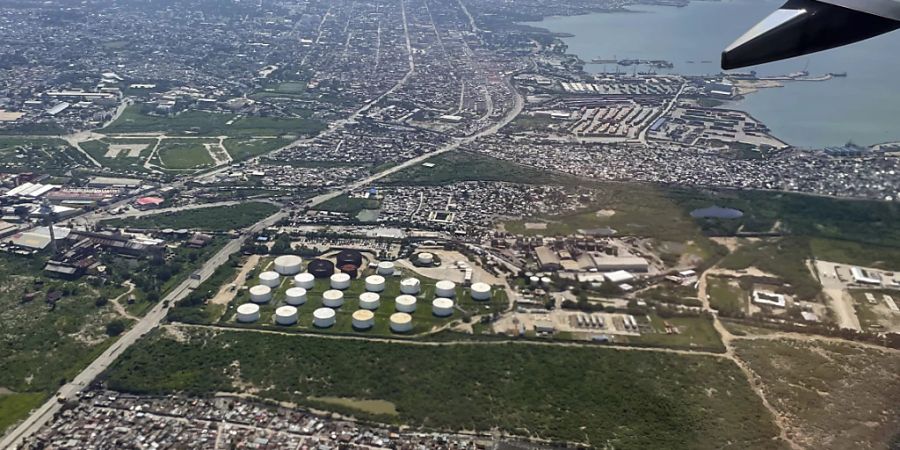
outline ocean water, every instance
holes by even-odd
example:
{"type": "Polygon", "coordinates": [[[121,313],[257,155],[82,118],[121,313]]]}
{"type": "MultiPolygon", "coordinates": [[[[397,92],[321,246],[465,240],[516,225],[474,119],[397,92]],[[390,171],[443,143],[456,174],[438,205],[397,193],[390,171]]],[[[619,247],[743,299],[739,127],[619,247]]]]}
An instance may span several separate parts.
{"type": "MultiPolygon", "coordinates": [[[[787,82],[783,88],[764,89],[732,104],[733,108],[745,110],[768,125],[776,136],[793,145],[816,148],[853,142],[866,145],[900,140],[900,58],[895,57],[900,47],[900,30],[859,43],[811,55],[749,68],[763,75],[779,75],[807,69],[813,76],[830,72],[847,72],[849,76],[822,82],[787,82]]],[[[727,0],[715,2],[696,1],[685,7],[651,6],[633,6],[630,12],[548,17],[541,21],[527,24],[557,32],[574,34],[569,38],[562,38],[571,52],[587,62],[593,59],[663,59],[675,63],[670,72],[686,74],[720,74],[719,61],[721,51],[753,25],[779,7],[784,1],[760,0],[727,0]]],[[[585,69],[590,72],[616,71],[617,65],[586,64],[585,69]]],[[[619,71],[632,71],[634,67],[619,67],[619,71]]]]}

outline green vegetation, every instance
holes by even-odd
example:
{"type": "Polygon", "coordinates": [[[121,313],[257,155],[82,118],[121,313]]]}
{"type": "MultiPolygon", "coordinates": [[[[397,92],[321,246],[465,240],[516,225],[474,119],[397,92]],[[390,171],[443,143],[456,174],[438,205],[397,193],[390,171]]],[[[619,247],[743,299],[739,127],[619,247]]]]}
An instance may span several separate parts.
{"type": "Polygon", "coordinates": [[[282,147],[290,143],[290,140],[273,138],[257,138],[250,137],[246,138],[231,138],[223,140],[223,144],[233,160],[238,161],[246,159],[263,154],[282,147]]]}
{"type": "Polygon", "coordinates": [[[874,245],[851,241],[819,238],[814,238],[809,241],[812,253],[816,259],[834,262],[880,268],[888,270],[900,270],[900,246],[893,246],[874,245]]]}
{"type": "Polygon", "coordinates": [[[380,203],[377,199],[357,198],[350,197],[344,194],[331,199],[317,206],[316,209],[326,211],[347,213],[351,215],[355,215],[365,209],[379,209],[380,203]]]}
{"type": "Polygon", "coordinates": [[[236,136],[267,136],[313,134],[324,129],[324,124],[316,119],[294,118],[242,117],[233,115],[198,111],[185,111],[170,117],[153,115],[148,114],[151,108],[140,105],[134,105],[128,107],[117,120],[104,129],[104,133],[128,133],[161,132],[169,134],[187,134],[211,136],[215,135],[236,136]]]}
{"type": "Polygon", "coordinates": [[[4,166],[4,170],[11,172],[32,172],[37,171],[55,176],[61,176],[74,169],[92,165],[83,154],[62,139],[48,138],[29,138],[0,136],[0,161],[4,166]]]}
{"type": "Polygon", "coordinates": [[[667,284],[655,286],[637,293],[637,296],[646,300],[664,303],[678,304],[687,306],[698,307],[702,306],[702,302],[697,297],[697,290],[690,286],[667,284]]]}
{"type": "Polygon", "coordinates": [[[719,265],[723,268],[733,270],[742,270],[754,267],[778,277],[788,284],[778,290],[795,295],[801,299],[808,300],[817,297],[821,289],[820,283],[813,276],[806,262],[812,257],[808,239],[797,237],[784,237],[752,243],[742,246],[722,260],[719,265]]]}
{"type": "Polygon", "coordinates": [[[48,395],[41,393],[4,393],[0,392],[0,436],[9,427],[19,421],[26,418],[31,410],[41,405],[48,395]]]}
{"type": "Polygon", "coordinates": [[[711,319],[707,317],[677,317],[663,318],[654,313],[649,314],[650,325],[655,332],[643,333],[639,336],[629,336],[625,338],[626,343],[634,345],[651,346],[720,352],[724,352],[725,348],[720,336],[714,327],[711,319]],[[678,334],[666,334],[666,323],[678,329],[678,334]]]}
{"type": "Polygon", "coordinates": [[[597,447],[608,445],[620,449],[710,449],[727,447],[763,449],[783,448],[771,419],[736,365],[724,358],[609,349],[600,347],[549,347],[544,345],[479,343],[436,346],[326,339],[242,331],[228,332],[180,329],[181,341],[160,330],[126,352],[105,375],[110,388],[129,392],[210,394],[217,391],[244,391],[248,385],[260,389],[259,395],[309,405],[320,405],[309,398],[334,397],[391,402],[399,416],[377,415],[332,404],[329,409],[380,420],[439,428],[489,430],[496,428],[513,433],[584,442],[597,447]]]}
{"type": "Polygon", "coordinates": [[[707,294],[709,298],[710,306],[718,311],[720,315],[727,317],[733,317],[745,315],[747,301],[744,293],[738,284],[726,278],[714,277],[707,277],[707,294]]]}
{"type": "Polygon", "coordinates": [[[308,96],[304,95],[306,91],[307,82],[295,81],[291,81],[289,82],[283,82],[267,86],[261,91],[251,94],[250,98],[258,100],[272,98],[303,98],[308,96]]]}
{"type": "Polygon", "coordinates": [[[180,228],[214,231],[227,231],[247,227],[266,217],[271,215],[278,211],[278,207],[270,203],[260,202],[248,202],[235,205],[219,206],[156,214],[135,218],[113,219],[102,221],[103,225],[112,227],[125,228],[150,229],[180,228]]]}
{"type": "Polygon", "coordinates": [[[463,181],[502,181],[519,183],[549,185],[576,185],[584,182],[571,175],[550,172],[474,153],[459,151],[445,153],[431,158],[426,161],[436,165],[430,168],[420,165],[407,168],[388,177],[384,182],[389,183],[411,185],[430,185],[445,184],[463,181]]]}
{"type": "Polygon", "coordinates": [[[207,168],[214,166],[214,161],[209,152],[204,144],[214,144],[218,146],[217,141],[208,141],[192,139],[186,140],[176,140],[168,139],[161,142],[158,148],[158,156],[160,165],[168,169],[178,170],[207,168]]]}
{"type": "Polygon", "coordinates": [[[103,285],[98,282],[65,282],[41,276],[44,259],[12,256],[0,253],[0,368],[0,424],[7,425],[20,418],[20,414],[30,409],[30,405],[48,396],[90,362],[113,341],[105,333],[106,323],[119,317],[110,304],[97,305],[97,298],[113,298],[123,292],[123,288],[111,284],[103,285]],[[57,301],[48,301],[48,295],[52,292],[62,296],[57,301]],[[6,389],[15,392],[13,398],[3,395],[6,389]]]}
{"type": "Polygon", "coordinates": [[[335,406],[347,408],[364,412],[375,416],[384,415],[397,416],[398,414],[396,407],[393,403],[382,400],[363,400],[350,398],[334,397],[309,397],[310,401],[324,404],[326,408],[335,406]]]}
{"type": "Polygon", "coordinates": [[[897,439],[900,428],[900,385],[896,374],[900,373],[900,357],[897,352],[851,344],[782,339],[784,340],[735,340],[737,356],[747,362],[758,378],[769,402],[784,418],[794,437],[804,448],[827,449],[872,448],[891,448],[891,439],[897,439]]]}
{"type": "Polygon", "coordinates": [[[110,139],[106,138],[101,140],[94,140],[80,143],[80,147],[84,150],[105,167],[108,167],[116,171],[130,171],[145,172],[143,165],[145,159],[149,156],[157,142],[155,139],[110,139]],[[111,145],[132,145],[138,155],[132,156],[133,153],[127,150],[117,150],[115,156],[107,156],[111,145]]]}

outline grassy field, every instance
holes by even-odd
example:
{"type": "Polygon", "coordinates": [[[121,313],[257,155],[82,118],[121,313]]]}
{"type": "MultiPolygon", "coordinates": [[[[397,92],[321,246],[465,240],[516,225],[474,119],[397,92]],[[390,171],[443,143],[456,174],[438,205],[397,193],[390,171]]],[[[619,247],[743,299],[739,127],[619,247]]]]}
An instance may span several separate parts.
{"type": "Polygon", "coordinates": [[[719,265],[725,269],[740,270],[755,267],[778,277],[790,285],[783,289],[791,293],[802,299],[806,300],[815,298],[821,290],[821,285],[810,272],[805,262],[812,257],[809,240],[801,237],[785,237],[769,239],[745,245],[736,250],[721,261],[719,265]]]}
{"type": "Polygon", "coordinates": [[[340,212],[347,213],[351,215],[355,215],[364,209],[379,209],[380,203],[377,199],[352,198],[345,194],[329,200],[317,206],[316,209],[325,211],[340,212]]]}
{"type": "Polygon", "coordinates": [[[162,166],[169,169],[178,170],[189,170],[207,168],[214,166],[214,160],[210,155],[204,144],[216,144],[218,141],[208,140],[198,140],[194,139],[180,140],[166,139],[159,144],[158,151],[159,162],[162,166]]]}
{"type": "Polygon", "coordinates": [[[895,448],[900,432],[900,382],[897,375],[900,371],[900,356],[895,352],[846,344],[784,340],[761,340],[745,341],[737,340],[737,356],[746,361],[761,380],[765,395],[774,408],[783,415],[795,439],[806,448],[823,449],[880,449],[895,448]]]}
{"type": "Polygon", "coordinates": [[[715,329],[710,319],[703,317],[675,317],[664,319],[654,313],[650,315],[650,325],[657,332],[645,333],[638,337],[630,336],[625,338],[626,343],[640,345],[646,345],[670,348],[701,350],[717,352],[724,352],[725,348],[718,333],[715,329]],[[679,334],[666,334],[664,322],[667,322],[678,329],[679,334]]]}
{"type": "Polygon", "coordinates": [[[27,417],[31,410],[41,405],[48,395],[38,392],[36,393],[10,393],[6,394],[0,393],[0,436],[9,427],[19,421],[27,417]]]}
{"type": "Polygon", "coordinates": [[[619,449],[710,449],[726,447],[764,449],[784,447],[772,439],[777,431],[736,365],[722,358],[598,348],[580,348],[488,343],[432,346],[339,340],[249,332],[213,332],[183,329],[185,340],[174,339],[165,331],[154,332],[148,339],[127,351],[106,374],[110,388],[131,392],[160,393],[179,391],[204,395],[219,391],[240,391],[255,385],[263,396],[305,404],[322,405],[312,399],[330,397],[391,402],[399,415],[375,414],[350,406],[330,405],[330,409],[381,420],[440,428],[489,430],[493,428],[547,438],[580,441],[599,447],[606,445],[619,449]]]}
{"type": "Polygon", "coordinates": [[[306,91],[307,82],[295,81],[291,81],[287,82],[283,82],[267,86],[261,91],[251,94],[250,98],[256,99],[279,98],[303,98],[306,91]]]}
{"type": "Polygon", "coordinates": [[[103,220],[102,225],[123,228],[163,229],[168,228],[179,229],[183,228],[213,231],[227,231],[246,227],[278,211],[278,207],[269,203],[261,202],[249,202],[236,205],[226,206],[219,206],[168,213],[163,213],[134,218],[103,220]]]}
{"type": "Polygon", "coordinates": [[[710,306],[715,309],[723,316],[730,317],[740,316],[742,313],[746,314],[746,306],[747,302],[745,294],[737,284],[726,278],[714,277],[707,278],[707,294],[709,297],[710,306]]]}
{"type": "Polygon", "coordinates": [[[234,115],[196,111],[185,111],[171,117],[155,116],[147,114],[145,108],[139,104],[128,107],[118,119],[103,130],[104,133],[128,133],[161,132],[175,135],[180,134],[242,136],[257,136],[299,135],[312,134],[324,129],[324,124],[314,119],[292,118],[244,117],[239,118],[234,115]]]}
{"type": "Polygon", "coordinates": [[[271,138],[265,139],[247,137],[249,138],[231,138],[223,140],[223,145],[234,161],[239,161],[263,154],[287,145],[291,141],[286,139],[271,138]]]}
{"type": "Polygon", "coordinates": [[[435,164],[431,169],[421,165],[411,167],[389,176],[384,182],[397,184],[428,185],[445,184],[463,181],[502,181],[518,183],[550,185],[557,184],[570,185],[582,183],[579,179],[569,175],[553,173],[469,152],[456,151],[446,153],[431,158],[426,161],[435,164]]]}
{"type": "Polygon", "coordinates": [[[83,149],[104,166],[117,171],[130,172],[145,172],[143,164],[147,156],[149,156],[157,141],[154,139],[110,139],[106,139],[89,141],[80,143],[81,148],[83,149]],[[138,157],[129,156],[129,152],[125,151],[120,152],[114,157],[107,157],[106,155],[110,145],[132,145],[143,147],[138,157]]]}

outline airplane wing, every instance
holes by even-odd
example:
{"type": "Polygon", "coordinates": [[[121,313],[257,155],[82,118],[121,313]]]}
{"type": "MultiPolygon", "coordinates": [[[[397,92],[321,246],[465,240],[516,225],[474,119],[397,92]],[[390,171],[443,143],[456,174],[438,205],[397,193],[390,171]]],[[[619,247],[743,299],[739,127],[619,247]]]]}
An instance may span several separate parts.
{"type": "Polygon", "coordinates": [[[788,0],[785,4],[741,36],[722,53],[721,66],[726,70],[770,62],[820,51],[849,44],[892,31],[900,26],[900,1],[894,0],[788,0]]]}

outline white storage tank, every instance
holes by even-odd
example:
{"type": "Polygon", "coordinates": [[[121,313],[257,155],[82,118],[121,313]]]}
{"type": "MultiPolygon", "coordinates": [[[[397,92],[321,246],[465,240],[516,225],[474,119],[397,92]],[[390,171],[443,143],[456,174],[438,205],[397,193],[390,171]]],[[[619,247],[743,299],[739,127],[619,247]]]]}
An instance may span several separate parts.
{"type": "Polygon", "coordinates": [[[368,310],[374,310],[378,308],[380,304],[380,295],[376,293],[372,292],[365,292],[359,295],[359,300],[360,308],[368,310]]]}
{"type": "Polygon", "coordinates": [[[334,289],[325,291],[322,295],[323,301],[323,305],[330,308],[338,308],[343,304],[344,300],[344,295],[342,291],[334,289]]]}
{"type": "Polygon", "coordinates": [[[278,257],[274,261],[274,270],[282,275],[293,275],[299,273],[301,269],[302,258],[295,255],[283,255],[278,257]]]}
{"type": "Polygon", "coordinates": [[[332,289],[336,289],[343,290],[349,288],[350,286],[351,277],[345,273],[336,273],[330,276],[330,284],[332,289]]]}
{"type": "Polygon", "coordinates": [[[447,280],[443,280],[437,282],[435,286],[435,293],[436,297],[442,297],[451,298],[455,296],[455,291],[456,285],[454,282],[447,280]]]}
{"type": "Polygon", "coordinates": [[[380,275],[370,275],[365,280],[365,286],[367,291],[372,292],[382,292],[385,288],[385,278],[380,275]]]}
{"type": "Polygon", "coordinates": [[[434,254],[427,252],[420,252],[417,257],[417,262],[422,265],[429,265],[427,266],[433,265],[434,261],[434,254]]]}
{"type": "Polygon", "coordinates": [[[257,285],[250,288],[249,290],[251,297],[251,301],[254,303],[266,303],[271,300],[272,296],[271,288],[265,285],[257,285]]]}
{"type": "Polygon", "coordinates": [[[472,284],[471,289],[471,295],[474,300],[489,300],[491,297],[491,286],[486,283],[481,282],[477,282],[472,284]]]}
{"type": "Polygon", "coordinates": [[[540,281],[543,286],[548,286],[551,284],[551,280],[549,277],[543,276],[545,277],[541,277],[540,281]]]}
{"type": "Polygon", "coordinates": [[[301,273],[294,276],[293,281],[294,286],[301,288],[308,289],[306,290],[312,289],[315,285],[315,277],[311,273],[305,272],[306,273],[301,273]]]}
{"type": "Polygon", "coordinates": [[[292,325],[297,322],[298,314],[297,308],[293,306],[282,306],[277,308],[275,312],[276,317],[275,318],[276,323],[280,325],[292,325]]]}
{"type": "Polygon", "coordinates": [[[401,280],[400,285],[400,290],[402,294],[415,295],[420,292],[421,285],[420,281],[416,278],[409,277],[401,280]]]}
{"type": "Polygon", "coordinates": [[[321,328],[327,328],[333,326],[335,323],[336,314],[334,310],[330,308],[324,307],[316,309],[313,313],[313,322],[314,326],[321,328]]]}
{"type": "Polygon", "coordinates": [[[267,271],[260,273],[259,278],[260,284],[273,288],[277,287],[280,283],[280,277],[279,273],[272,271],[267,271]]]}
{"type": "Polygon", "coordinates": [[[237,321],[244,323],[250,323],[254,322],[258,320],[260,316],[259,312],[260,308],[257,304],[250,303],[246,303],[241,305],[237,308],[237,321]]]}
{"type": "Polygon", "coordinates": [[[395,268],[395,263],[388,261],[383,261],[378,263],[377,268],[377,274],[385,276],[390,276],[394,274],[395,268]]]}
{"type": "Polygon", "coordinates": [[[355,311],[352,315],[352,324],[353,328],[359,330],[363,330],[370,329],[374,324],[374,317],[375,317],[373,312],[365,309],[355,311]]]}
{"type": "Polygon", "coordinates": [[[402,312],[391,314],[390,319],[390,327],[393,332],[400,333],[405,333],[411,331],[413,328],[412,319],[412,315],[402,312]]]}
{"type": "Polygon", "coordinates": [[[540,277],[536,276],[530,276],[529,279],[529,284],[533,285],[537,285],[540,281],[540,277]]]}
{"type": "Polygon", "coordinates": [[[404,294],[397,297],[396,296],[395,305],[397,311],[407,313],[413,313],[416,309],[417,298],[411,295],[404,294]]]}
{"type": "Polygon", "coordinates": [[[442,317],[446,317],[453,314],[454,301],[448,298],[439,297],[434,299],[432,303],[432,311],[435,316],[442,317]]]}
{"type": "Polygon", "coordinates": [[[290,305],[297,306],[305,304],[307,300],[307,290],[301,287],[295,287],[287,289],[285,293],[286,297],[285,301],[290,305]]]}

